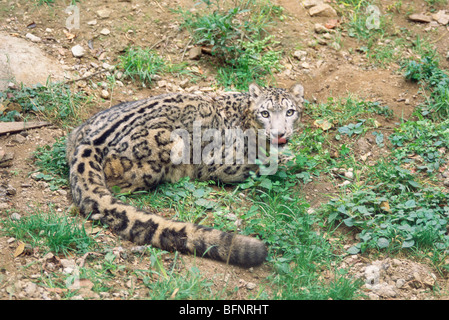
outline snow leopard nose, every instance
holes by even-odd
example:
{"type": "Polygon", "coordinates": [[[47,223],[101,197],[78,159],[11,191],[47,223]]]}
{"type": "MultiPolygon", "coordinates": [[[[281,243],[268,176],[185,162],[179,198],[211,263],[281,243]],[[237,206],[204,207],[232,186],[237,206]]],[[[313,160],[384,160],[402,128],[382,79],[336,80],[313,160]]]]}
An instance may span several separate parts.
{"type": "Polygon", "coordinates": [[[272,134],[273,137],[278,138],[283,138],[285,136],[286,132],[284,130],[280,131],[282,130],[272,130],[271,134],[272,134]]]}

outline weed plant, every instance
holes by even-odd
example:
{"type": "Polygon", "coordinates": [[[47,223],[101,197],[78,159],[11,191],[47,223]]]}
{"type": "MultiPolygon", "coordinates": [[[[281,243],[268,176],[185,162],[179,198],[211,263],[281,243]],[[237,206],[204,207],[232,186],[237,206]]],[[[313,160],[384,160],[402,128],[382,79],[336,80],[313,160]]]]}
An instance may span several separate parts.
{"type": "Polygon", "coordinates": [[[54,209],[50,207],[49,211],[45,212],[38,210],[34,213],[19,220],[15,220],[10,218],[5,218],[2,222],[3,231],[7,234],[34,247],[41,247],[56,254],[84,253],[94,246],[95,242],[86,232],[83,225],[78,221],[66,215],[56,213],[54,209]]]}
{"type": "Polygon", "coordinates": [[[125,54],[119,57],[119,67],[124,70],[124,75],[133,79],[137,79],[143,84],[150,84],[153,80],[155,76],[163,71],[166,65],[164,60],[154,51],[149,49],[145,49],[140,47],[131,47],[126,50],[125,54]]]}
{"type": "Polygon", "coordinates": [[[56,190],[62,187],[67,187],[68,185],[69,168],[66,161],[66,136],[57,140],[52,146],[48,145],[38,147],[34,155],[36,161],[35,162],[40,172],[35,177],[36,179],[45,181],[49,184],[50,190],[56,190]]]}
{"type": "Polygon", "coordinates": [[[0,110],[0,121],[14,121],[20,119],[26,120],[29,114],[33,114],[38,117],[42,117],[46,120],[63,127],[69,127],[80,122],[84,108],[91,100],[82,92],[72,93],[69,86],[63,83],[53,83],[47,82],[46,86],[40,85],[33,87],[26,87],[21,85],[20,89],[8,89],[0,93],[0,100],[8,109],[8,105],[19,105],[19,111],[15,110],[11,111],[0,110]]]}
{"type": "Polygon", "coordinates": [[[405,77],[410,80],[420,82],[426,90],[430,91],[430,95],[426,96],[426,103],[420,107],[421,115],[430,117],[435,120],[444,120],[448,118],[449,114],[449,76],[446,71],[440,69],[438,59],[435,53],[423,56],[420,61],[410,60],[405,62],[402,67],[405,77]]]}
{"type": "Polygon", "coordinates": [[[191,35],[195,45],[210,47],[211,53],[217,61],[218,82],[225,87],[240,90],[246,90],[251,82],[255,81],[265,85],[266,77],[281,69],[281,53],[272,49],[276,44],[272,36],[267,36],[267,29],[273,20],[273,16],[280,16],[282,12],[281,8],[272,4],[268,1],[236,1],[230,9],[225,4],[218,1],[203,1],[206,5],[206,10],[194,13],[178,10],[183,20],[182,27],[186,28],[191,35]]]}

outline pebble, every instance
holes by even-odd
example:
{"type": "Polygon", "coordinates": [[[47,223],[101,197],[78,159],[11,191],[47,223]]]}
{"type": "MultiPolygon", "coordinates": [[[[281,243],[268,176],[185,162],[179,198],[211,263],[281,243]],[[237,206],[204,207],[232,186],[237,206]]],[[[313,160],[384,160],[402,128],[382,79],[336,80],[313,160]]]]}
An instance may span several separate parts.
{"type": "Polygon", "coordinates": [[[314,25],[314,29],[315,33],[321,34],[324,33],[328,33],[329,30],[322,24],[321,23],[317,23],[314,25]]]}
{"type": "Polygon", "coordinates": [[[314,6],[309,9],[309,15],[313,17],[313,16],[326,17],[336,17],[338,16],[336,10],[331,7],[330,5],[322,3],[319,4],[314,6]]]}
{"type": "Polygon", "coordinates": [[[110,34],[110,30],[106,28],[103,28],[100,32],[100,34],[105,35],[109,35],[110,34]]]}
{"type": "Polygon", "coordinates": [[[406,281],[403,279],[397,279],[396,282],[396,286],[397,288],[401,288],[405,285],[406,281]]]}
{"type": "Polygon", "coordinates": [[[432,18],[440,24],[443,25],[445,25],[449,23],[449,15],[444,12],[446,11],[442,10],[441,10],[436,13],[432,14],[432,18]]]}
{"type": "Polygon", "coordinates": [[[26,138],[23,136],[19,134],[17,134],[12,137],[11,142],[18,144],[24,144],[22,143],[26,142],[26,138]]]}
{"type": "Polygon", "coordinates": [[[36,292],[38,287],[37,286],[35,283],[30,282],[26,285],[25,290],[25,291],[28,296],[33,296],[36,292]]]}
{"type": "Polygon", "coordinates": [[[424,14],[413,14],[408,17],[408,18],[413,21],[418,22],[430,23],[432,20],[432,18],[431,17],[424,14]]]}
{"type": "Polygon", "coordinates": [[[307,55],[307,51],[299,50],[298,50],[293,53],[293,57],[294,57],[299,60],[302,61],[304,61],[305,60],[307,55]]]}
{"type": "Polygon", "coordinates": [[[350,169],[344,173],[344,176],[349,179],[353,179],[354,175],[353,170],[351,170],[352,168],[350,169]]]}
{"type": "Polygon", "coordinates": [[[190,49],[189,54],[189,59],[192,60],[196,60],[200,59],[201,55],[202,55],[202,51],[201,47],[194,47],[190,49]]]}
{"type": "Polygon", "coordinates": [[[102,66],[105,70],[112,71],[115,69],[115,66],[109,64],[105,62],[102,64],[102,66]]]}
{"type": "Polygon", "coordinates": [[[101,90],[100,94],[101,98],[105,99],[109,99],[110,95],[108,91],[104,89],[102,90],[101,90]]]}
{"type": "Polygon", "coordinates": [[[5,210],[9,208],[10,206],[8,203],[4,202],[0,202],[0,210],[5,210]]]}
{"type": "Polygon", "coordinates": [[[96,12],[98,16],[102,19],[105,19],[109,18],[112,11],[111,9],[105,8],[103,9],[101,9],[96,12]]]}
{"type": "Polygon", "coordinates": [[[257,286],[255,283],[249,282],[246,284],[246,288],[249,290],[254,290],[257,286]]]}
{"type": "Polygon", "coordinates": [[[81,45],[77,45],[73,47],[72,46],[71,51],[74,57],[80,58],[85,55],[85,50],[81,45]]]}
{"type": "Polygon", "coordinates": [[[304,1],[303,2],[303,6],[307,9],[311,8],[312,7],[316,6],[320,4],[321,4],[323,3],[319,0],[306,0],[304,1]]]}
{"type": "Polygon", "coordinates": [[[41,38],[30,33],[27,33],[26,35],[26,39],[27,38],[33,42],[38,43],[36,42],[41,42],[41,38]]]}
{"type": "Polygon", "coordinates": [[[19,221],[21,219],[21,215],[20,214],[15,212],[16,213],[12,213],[10,216],[11,220],[14,220],[19,221]]]}

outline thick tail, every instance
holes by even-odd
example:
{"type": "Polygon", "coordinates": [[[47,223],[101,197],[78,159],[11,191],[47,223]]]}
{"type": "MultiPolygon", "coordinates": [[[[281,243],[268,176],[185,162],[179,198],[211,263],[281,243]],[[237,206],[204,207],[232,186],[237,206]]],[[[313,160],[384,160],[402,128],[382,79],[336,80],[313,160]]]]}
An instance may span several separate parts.
{"type": "Polygon", "coordinates": [[[250,267],[259,265],[265,261],[267,254],[266,246],[259,240],[250,237],[222,232],[218,230],[189,223],[168,220],[154,213],[141,210],[117,200],[107,188],[103,172],[99,164],[94,161],[82,161],[82,155],[89,153],[89,146],[84,146],[75,150],[80,157],[72,157],[70,164],[70,181],[74,203],[79,207],[81,212],[110,226],[114,232],[123,237],[138,244],[149,244],[168,251],[177,251],[187,254],[196,254],[196,256],[205,257],[243,267],[250,267]]]}

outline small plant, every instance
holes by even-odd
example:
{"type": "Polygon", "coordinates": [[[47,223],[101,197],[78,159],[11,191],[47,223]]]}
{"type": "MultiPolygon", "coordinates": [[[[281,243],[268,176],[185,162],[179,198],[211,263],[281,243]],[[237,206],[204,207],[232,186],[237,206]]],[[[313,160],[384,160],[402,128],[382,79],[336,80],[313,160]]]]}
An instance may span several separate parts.
{"type": "Polygon", "coordinates": [[[339,133],[348,135],[350,137],[354,134],[359,135],[364,132],[365,128],[361,126],[364,124],[365,120],[359,120],[359,122],[357,123],[351,123],[342,127],[338,128],[338,131],[339,133]]]}
{"type": "Polygon", "coordinates": [[[420,107],[422,116],[428,116],[434,119],[443,120],[448,118],[449,114],[449,76],[446,72],[439,68],[438,60],[435,53],[423,57],[420,62],[410,60],[404,63],[402,67],[404,71],[404,75],[407,79],[420,82],[426,89],[430,91],[430,96],[426,97],[426,103],[420,107]]]}
{"type": "Polygon", "coordinates": [[[120,60],[119,67],[124,70],[124,75],[129,77],[133,79],[137,79],[143,84],[150,84],[153,80],[155,76],[164,70],[165,66],[165,62],[156,52],[149,49],[144,49],[140,47],[131,47],[127,49],[125,54],[119,57],[120,60]]]}
{"type": "Polygon", "coordinates": [[[152,255],[151,260],[151,269],[147,270],[141,270],[139,272],[142,276],[143,284],[148,288],[151,299],[163,300],[170,299],[199,299],[210,298],[214,295],[211,290],[212,282],[202,277],[198,268],[194,266],[189,269],[186,273],[182,275],[178,273],[177,268],[179,261],[179,257],[176,256],[172,266],[168,271],[164,266],[158,255],[152,255]]]}
{"type": "MultiPolygon", "coordinates": [[[[349,249],[350,253],[363,252],[368,249],[384,249],[392,251],[411,248],[425,249],[432,245],[445,250],[449,247],[449,238],[446,234],[446,229],[449,222],[448,217],[448,195],[440,188],[421,182],[419,172],[422,171],[430,175],[439,172],[439,168],[445,163],[445,151],[449,146],[448,125],[447,121],[435,124],[429,120],[409,121],[402,124],[389,138],[393,148],[391,154],[388,158],[378,161],[367,174],[367,182],[348,195],[344,195],[339,199],[332,200],[324,207],[324,211],[330,222],[342,221],[347,227],[358,229],[360,242],[349,249]]],[[[376,140],[380,137],[377,132],[376,140]]]]}
{"type": "Polygon", "coordinates": [[[36,160],[36,164],[40,169],[40,173],[35,176],[35,178],[43,180],[49,183],[51,190],[56,190],[64,186],[68,186],[69,168],[66,161],[66,154],[65,137],[59,139],[51,146],[47,145],[42,147],[38,147],[34,155],[36,160]]]}
{"type": "Polygon", "coordinates": [[[14,220],[9,218],[2,220],[3,230],[7,234],[34,247],[42,247],[57,254],[61,253],[65,255],[74,252],[85,253],[94,245],[94,241],[86,232],[82,223],[66,215],[62,215],[55,212],[51,207],[48,212],[38,211],[25,217],[23,217],[19,220],[14,220]]]}
{"type": "Polygon", "coordinates": [[[29,114],[39,117],[43,117],[47,120],[64,127],[67,127],[80,122],[82,107],[90,102],[90,98],[86,97],[83,92],[72,93],[69,86],[63,83],[48,83],[45,86],[39,85],[35,87],[24,87],[23,85],[18,89],[8,89],[4,92],[0,92],[0,101],[4,100],[2,103],[7,109],[9,104],[19,106],[20,111],[10,111],[5,113],[3,110],[0,110],[0,116],[2,121],[11,120],[15,120],[19,118],[24,118],[29,114]]]}
{"type": "Polygon", "coordinates": [[[261,84],[265,84],[265,78],[273,72],[281,69],[280,61],[281,53],[270,49],[276,44],[271,36],[265,36],[266,32],[265,28],[269,25],[274,15],[280,15],[282,11],[280,7],[272,5],[269,1],[256,1],[236,1],[233,7],[228,8],[217,1],[204,1],[207,6],[207,10],[193,14],[180,10],[179,12],[183,19],[182,26],[189,31],[196,45],[210,47],[211,53],[217,61],[218,66],[218,82],[225,87],[241,90],[246,90],[251,82],[255,81],[261,84]]]}

